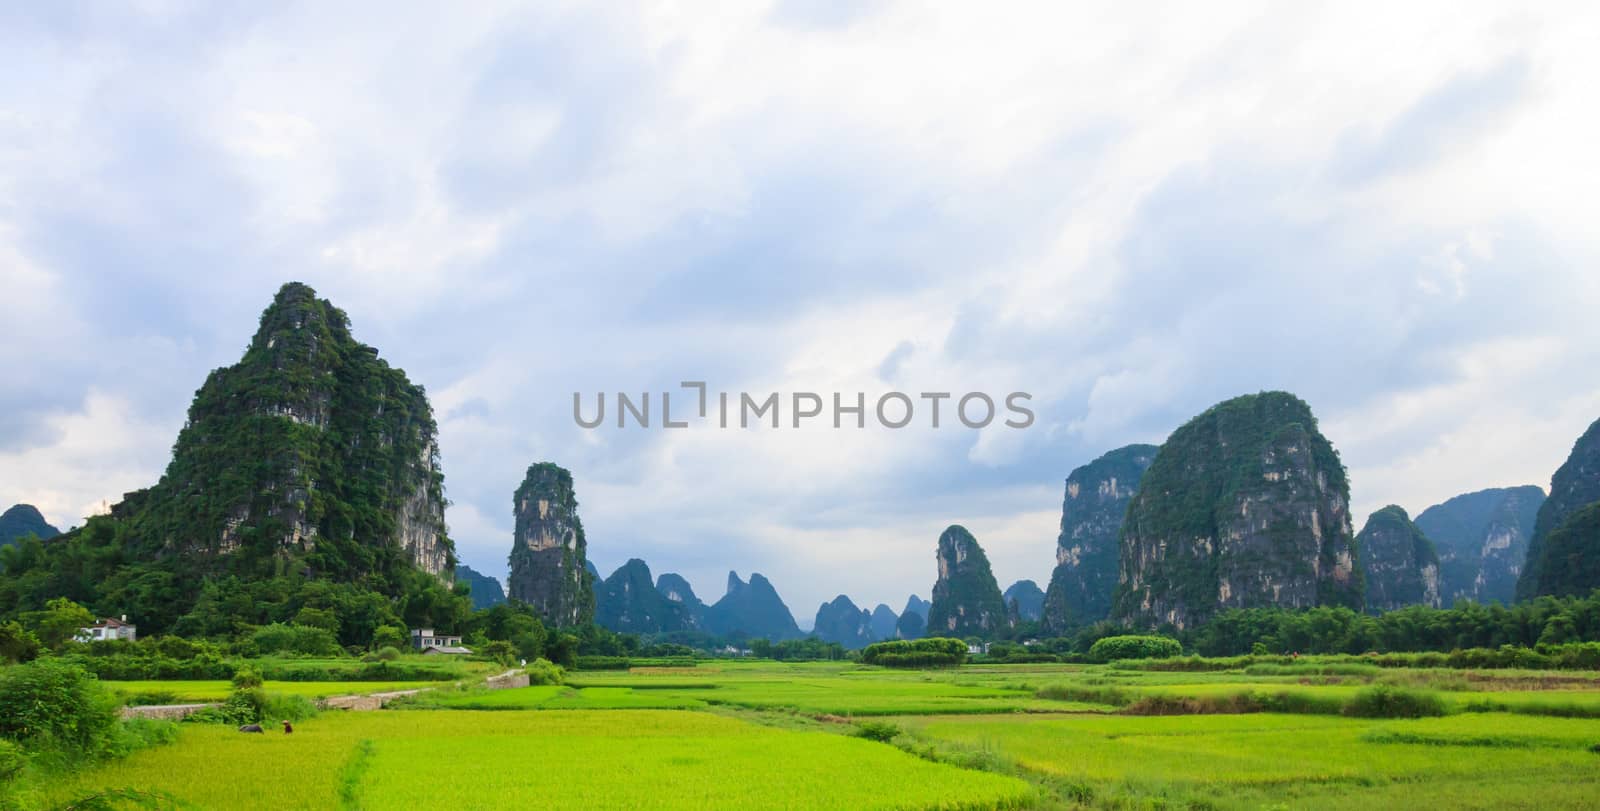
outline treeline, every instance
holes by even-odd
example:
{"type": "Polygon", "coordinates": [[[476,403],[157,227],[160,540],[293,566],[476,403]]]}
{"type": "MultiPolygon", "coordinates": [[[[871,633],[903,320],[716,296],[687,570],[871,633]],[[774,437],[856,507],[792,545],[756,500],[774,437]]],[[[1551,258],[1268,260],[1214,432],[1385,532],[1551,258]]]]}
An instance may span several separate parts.
{"type": "Polygon", "coordinates": [[[814,636],[801,639],[775,641],[763,639],[748,639],[749,649],[753,656],[780,661],[840,661],[850,658],[850,652],[837,642],[825,642],[814,636]]]}
{"type": "Polygon", "coordinates": [[[1600,641],[1600,589],[1585,597],[1544,597],[1510,606],[1467,603],[1446,610],[1415,606],[1370,616],[1344,608],[1316,608],[1297,611],[1270,608],[1227,610],[1192,632],[1180,636],[1191,650],[1205,656],[1230,656],[1254,653],[1333,653],[1441,652],[1471,649],[1497,649],[1507,645],[1525,648],[1600,641]]]}

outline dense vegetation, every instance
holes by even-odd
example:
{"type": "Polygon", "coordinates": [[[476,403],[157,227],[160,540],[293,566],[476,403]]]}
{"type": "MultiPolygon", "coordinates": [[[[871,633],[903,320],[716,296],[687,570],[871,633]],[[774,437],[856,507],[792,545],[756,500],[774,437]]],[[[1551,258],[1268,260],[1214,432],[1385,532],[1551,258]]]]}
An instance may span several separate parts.
{"type": "Polygon", "coordinates": [[[1238,655],[1258,650],[1275,653],[1446,652],[1459,649],[1496,648],[1506,645],[1531,648],[1537,645],[1600,641],[1600,590],[1586,597],[1542,598],[1510,607],[1464,603],[1446,610],[1415,606],[1369,617],[1345,608],[1317,608],[1301,611],[1265,608],[1224,611],[1187,637],[1195,651],[1208,656],[1238,655]]]}
{"type": "Polygon", "coordinates": [[[1161,636],[1143,635],[1124,635],[1101,638],[1093,643],[1088,652],[1090,658],[1099,662],[1107,662],[1128,659],[1161,659],[1177,656],[1182,653],[1182,645],[1177,640],[1161,636]]]}
{"type": "Polygon", "coordinates": [[[867,646],[861,653],[860,659],[862,663],[894,668],[915,668],[956,666],[965,662],[968,655],[968,645],[959,639],[933,637],[914,640],[899,640],[879,642],[867,646]]]}

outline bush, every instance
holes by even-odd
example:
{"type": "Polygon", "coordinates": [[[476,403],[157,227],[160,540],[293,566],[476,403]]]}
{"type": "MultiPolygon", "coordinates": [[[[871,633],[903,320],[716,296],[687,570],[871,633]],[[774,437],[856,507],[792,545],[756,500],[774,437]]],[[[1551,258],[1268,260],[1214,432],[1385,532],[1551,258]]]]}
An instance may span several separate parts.
{"type": "Polygon", "coordinates": [[[260,688],[263,684],[263,677],[259,670],[249,666],[243,666],[236,671],[231,680],[232,686],[237,690],[260,688]]]}
{"type": "Polygon", "coordinates": [[[72,758],[97,757],[106,752],[112,742],[118,723],[119,702],[113,694],[106,690],[83,668],[62,661],[46,658],[0,670],[0,736],[35,751],[55,751],[72,758]]]}
{"type": "Polygon", "coordinates": [[[1415,718],[1447,715],[1449,710],[1442,698],[1435,693],[1380,684],[1362,689],[1343,706],[1343,715],[1368,718],[1415,718]]]}
{"type": "Polygon", "coordinates": [[[860,659],[862,663],[894,668],[916,668],[956,666],[965,662],[968,654],[967,644],[959,639],[934,637],[914,640],[897,640],[874,643],[861,650],[860,659]]]}
{"type": "Polygon", "coordinates": [[[563,668],[543,658],[539,658],[528,664],[524,671],[528,675],[530,685],[545,685],[560,684],[564,682],[565,672],[563,668]]]}
{"type": "Polygon", "coordinates": [[[1102,638],[1094,643],[1088,652],[1091,659],[1104,662],[1128,659],[1168,659],[1182,655],[1182,646],[1178,641],[1167,637],[1148,635],[1128,635],[1102,638]]]}
{"type": "Polygon", "coordinates": [[[0,663],[9,662],[26,662],[37,658],[41,647],[39,640],[19,623],[12,621],[0,625],[0,663]]]}
{"type": "Polygon", "coordinates": [[[879,742],[889,743],[902,732],[896,724],[879,721],[863,721],[858,723],[855,733],[858,737],[879,742]]]}
{"type": "Polygon", "coordinates": [[[397,647],[391,645],[379,648],[375,653],[377,660],[386,662],[390,662],[400,659],[401,653],[397,647]]]}

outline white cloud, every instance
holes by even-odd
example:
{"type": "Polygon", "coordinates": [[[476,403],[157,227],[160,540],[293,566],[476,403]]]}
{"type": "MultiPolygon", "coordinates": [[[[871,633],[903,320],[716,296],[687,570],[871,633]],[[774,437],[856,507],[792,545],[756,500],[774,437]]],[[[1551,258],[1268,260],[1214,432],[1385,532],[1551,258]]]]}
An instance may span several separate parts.
{"type": "Polygon", "coordinates": [[[1062,477],[1112,446],[1159,439],[1223,396],[1282,385],[1307,396],[1351,467],[1358,510],[1397,500],[1413,511],[1464,489],[1545,480],[1600,405],[1592,378],[1600,297],[1592,188],[1596,11],[1586,6],[1288,5],[988,8],[891,2],[823,21],[751,4],[713,9],[662,2],[638,7],[422,9],[301,5],[223,14],[181,4],[135,12],[102,7],[51,26],[11,25],[0,36],[0,98],[0,274],[12,296],[0,417],[0,501],[35,501],[58,521],[158,477],[187,399],[211,366],[232,361],[277,282],[303,278],[351,312],[357,334],[431,390],[440,422],[454,533],[470,563],[497,575],[511,537],[507,501],[528,463],[548,457],[574,468],[596,559],[612,566],[641,555],[658,571],[680,569],[716,599],[727,569],[765,571],[801,617],[841,590],[866,606],[928,591],[937,531],[960,520],[989,548],[1002,581],[1048,578],[1062,477]],[[583,431],[570,422],[571,392],[661,390],[698,377],[725,391],[1031,391],[1039,420],[1030,431],[583,431]]]}

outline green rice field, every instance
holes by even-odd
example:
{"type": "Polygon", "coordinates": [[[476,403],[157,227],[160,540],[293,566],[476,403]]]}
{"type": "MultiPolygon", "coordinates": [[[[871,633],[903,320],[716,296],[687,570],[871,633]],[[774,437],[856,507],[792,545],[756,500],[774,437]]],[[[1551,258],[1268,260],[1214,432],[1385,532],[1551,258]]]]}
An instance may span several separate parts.
{"type": "MultiPolygon", "coordinates": [[[[1600,677],[1588,672],[1466,671],[1316,664],[1185,672],[1126,665],[970,665],[955,669],[894,671],[848,663],[784,663],[718,660],[696,666],[571,673],[566,683],[495,691],[449,683],[268,683],[267,690],[306,695],[435,687],[386,711],[327,711],[297,724],[295,734],[240,735],[229,727],[184,723],[177,743],[150,748],[49,788],[48,802],[118,787],[160,792],[187,808],[448,808],[1053,809],[1355,809],[1366,808],[1575,809],[1600,807],[1600,677]],[[1373,708],[1360,702],[1378,694],[1407,700],[1373,708]]],[[[228,691],[223,682],[111,682],[116,690],[217,698],[228,691]]]]}

